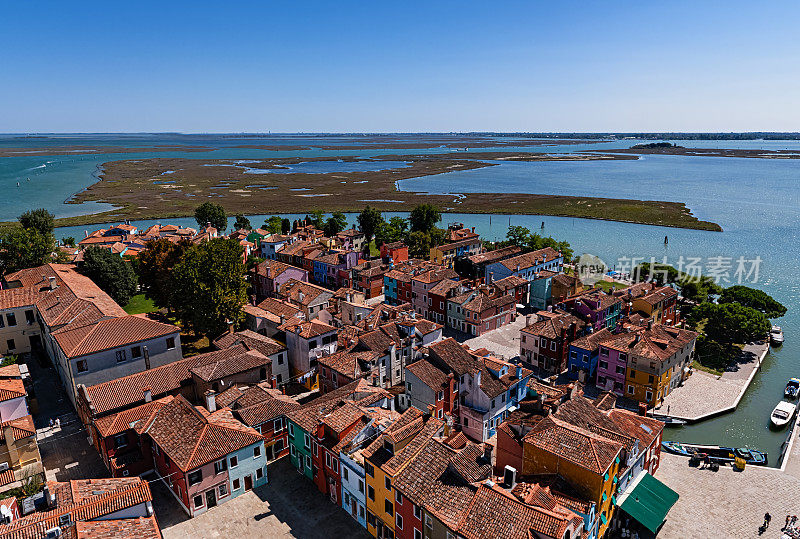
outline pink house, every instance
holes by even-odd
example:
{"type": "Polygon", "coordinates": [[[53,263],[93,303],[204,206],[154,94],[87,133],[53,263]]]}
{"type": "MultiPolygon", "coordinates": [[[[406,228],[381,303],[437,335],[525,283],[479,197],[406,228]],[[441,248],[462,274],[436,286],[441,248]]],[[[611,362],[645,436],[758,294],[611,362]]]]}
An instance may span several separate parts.
{"type": "Polygon", "coordinates": [[[599,350],[597,372],[597,387],[602,390],[607,390],[621,396],[624,394],[624,389],[626,377],[627,359],[627,354],[605,347],[600,343],[599,350]]]}

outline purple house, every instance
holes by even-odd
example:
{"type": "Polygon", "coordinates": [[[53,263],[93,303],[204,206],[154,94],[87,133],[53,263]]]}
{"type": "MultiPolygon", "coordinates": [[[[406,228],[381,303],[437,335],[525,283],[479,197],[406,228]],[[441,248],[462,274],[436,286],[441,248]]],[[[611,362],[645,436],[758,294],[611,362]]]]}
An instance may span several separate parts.
{"type": "Polygon", "coordinates": [[[619,298],[606,293],[599,289],[592,289],[580,295],[568,299],[560,306],[590,323],[594,330],[598,330],[604,328],[611,330],[615,329],[620,318],[621,312],[622,300],[619,298]]]}
{"type": "Polygon", "coordinates": [[[340,286],[340,271],[345,271],[349,270],[358,264],[359,254],[354,251],[331,251],[318,256],[313,261],[313,276],[314,282],[320,285],[336,288],[340,286]]]}
{"type": "Polygon", "coordinates": [[[282,285],[291,279],[293,279],[304,282],[308,282],[308,272],[304,269],[295,267],[276,260],[267,260],[253,268],[253,283],[255,292],[259,300],[269,297],[274,297],[279,292],[282,285]]]}
{"type": "Polygon", "coordinates": [[[611,391],[618,395],[623,396],[626,377],[626,373],[628,358],[628,354],[609,348],[600,343],[599,348],[597,370],[597,380],[596,384],[599,389],[611,391]]]}

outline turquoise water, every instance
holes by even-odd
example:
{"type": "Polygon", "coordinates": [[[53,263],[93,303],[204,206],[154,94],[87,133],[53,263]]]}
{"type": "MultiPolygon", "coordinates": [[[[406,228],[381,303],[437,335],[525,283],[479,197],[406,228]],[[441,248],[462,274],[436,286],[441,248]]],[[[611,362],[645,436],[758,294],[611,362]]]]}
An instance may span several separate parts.
{"type": "MultiPolygon", "coordinates": [[[[475,170],[401,181],[401,188],[437,192],[521,192],[683,201],[698,217],[719,223],[725,231],[720,233],[591,220],[534,216],[445,215],[445,222],[460,221],[491,239],[502,239],[510,222],[537,230],[545,221],[544,233],[570,242],[577,253],[594,253],[613,267],[622,257],[654,258],[676,264],[679,258],[700,258],[704,266],[712,256],[752,259],[762,258],[757,285],[788,306],[790,312],[778,322],[784,329],[786,344],[770,354],[736,412],[695,426],[669,431],[665,436],[692,442],[746,445],[767,451],[774,465],[785,435],[768,430],[769,412],[781,398],[786,379],[800,375],[800,301],[800,262],[791,249],[800,242],[800,198],[797,193],[800,180],[800,161],[672,156],[646,156],[638,160],[612,161],[511,163],[475,170]],[[664,235],[669,235],[669,245],[664,247],[664,235]]],[[[99,165],[108,160],[156,157],[175,157],[256,160],[271,157],[333,157],[324,167],[345,165],[334,160],[340,155],[397,155],[401,167],[402,155],[450,151],[437,148],[428,150],[276,151],[231,148],[238,144],[346,144],[354,141],[346,137],[328,138],[301,136],[250,139],[171,135],[102,136],[95,135],[53,139],[13,139],[0,136],[0,148],[24,145],[55,146],[74,144],[113,146],[137,146],[171,144],[189,144],[215,147],[211,152],[143,152],[84,156],[44,157],[31,156],[0,158],[0,220],[13,219],[27,209],[45,206],[61,217],[105,210],[101,205],[64,205],[63,201],[93,182],[99,165]]],[[[677,141],[683,146],[800,150],[799,141],[677,141]]],[[[599,144],[516,148],[521,151],[560,152],[627,147],[638,141],[617,141],[599,144]]],[[[60,236],[80,237],[94,226],[58,230],[60,236]]],[[[196,226],[193,219],[172,219],[161,221],[196,226]]],[[[262,223],[265,216],[250,219],[255,227],[262,223]]],[[[407,135],[404,140],[420,140],[407,135]]]]}

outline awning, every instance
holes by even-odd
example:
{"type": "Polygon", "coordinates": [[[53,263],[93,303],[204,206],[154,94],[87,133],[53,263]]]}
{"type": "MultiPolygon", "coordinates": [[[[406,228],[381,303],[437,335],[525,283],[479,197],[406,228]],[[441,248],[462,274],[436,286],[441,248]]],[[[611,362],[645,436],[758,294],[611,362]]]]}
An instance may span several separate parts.
{"type": "Polygon", "coordinates": [[[663,523],[669,511],[679,498],[678,494],[648,473],[643,471],[618,499],[618,506],[629,515],[655,534],[663,523]]]}

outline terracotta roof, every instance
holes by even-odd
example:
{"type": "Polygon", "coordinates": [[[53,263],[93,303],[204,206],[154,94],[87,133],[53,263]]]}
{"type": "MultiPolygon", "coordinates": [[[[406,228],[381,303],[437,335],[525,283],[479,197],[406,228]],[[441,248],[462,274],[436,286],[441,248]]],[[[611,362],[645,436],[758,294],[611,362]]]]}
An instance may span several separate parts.
{"type": "Polygon", "coordinates": [[[516,246],[511,246],[469,256],[468,260],[474,264],[487,264],[503,258],[512,256],[521,251],[521,248],[516,246]]]}
{"type": "MultiPolygon", "coordinates": [[[[401,422],[399,426],[393,425],[364,450],[364,456],[385,472],[391,475],[397,474],[414,457],[422,450],[429,440],[442,430],[444,422],[431,416],[426,420],[420,415],[415,413],[412,419],[401,422]],[[400,450],[393,453],[388,451],[384,445],[384,438],[394,443],[414,436],[400,450]]],[[[401,415],[401,419],[412,410],[417,409],[411,408],[401,415]]]]}
{"type": "Polygon", "coordinates": [[[519,286],[527,285],[529,281],[519,276],[513,274],[509,276],[499,280],[494,281],[490,284],[495,287],[503,291],[518,287],[519,286]]]}
{"type": "Polygon", "coordinates": [[[465,304],[464,303],[462,308],[479,313],[491,309],[506,307],[510,305],[512,306],[516,304],[515,296],[511,295],[501,295],[493,297],[488,295],[482,291],[479,291],[476,296],[465,304]]]}
{"type": "Polygon", "coordinates": [[[512,494],[526,504],[542,507],[549,510],[553,510],[559,508],[561,510],[567,509],[584,514],[588,514],[591,509],[592,502],[562,493],[549,484],[520,482],[511,490],[512,494]]]}
{"type": "Polygon", "coordinates": [[[287,417],[308,433],[313,431],[321,418],[335,408],[342,402],[347,401],[363,406],[370,406],[391,396],[387,391],[381,388],[372,386],[362,378],[323,395],[303,405],[300,409],[287,413],[287,417]]]}
{"type": "Polygon", "coordinates": [[[456,341],[452,338],[446,338],[429,346],[429,351],[437,358],[443,362],[459,377],[469,372],[474,372],[482,367],[478,360],[456,341]]]}
{"type": "Polygon", "coordinates": [[[611,419],[623,433],[630,437],[640,440],[639,449],[643,450],[651,445],[658,437],[664,428],[664,423],[653,418],[636,414],[627,410],[617,409],[611,409],[608,414],[611,419]]]}
{"type": "Polygon", "coordinates": [[[112,436],[123,432],[132,428],[135,423],[150,416],[156,410],[163,406],[167,402],[164,398],[153,401],[125,410],[96,419],[93,423],[102,437],[112,436]]]}
{"type": "Polygon", "coordinates": [[[278,327],[279,330],[293,333],[305,339],[309,339],[315,337],[328,333],[336,331],[336,328],[316,319],[309,321],[302,321],[295,319],[293,319],[288,321],[284,324],[278,327]]]}
{"type": "Polygon", "coordinates": [[[600,343],[612,337],[613,333],[606,328],[602,328],[602,329],[579,338],[575,340],[570,344],[575,347],[592,352],[598,351],[600,343]]]}
{"type": "Polygon", "coordinates": [[[264,277],[273,279],[290,269],[295,269],[302,272],[303,270],[276,260],[267,260],[257,265],[254,272],[264,277]]]}
{"type": "Polygon", "coordinates": [[[11,431],[15,442],[16,441],[32,436],[36,436],[36,429],[31,415],[29,414],[24,416],[0,423],[0,432],[4,431],[6,427],[11,427],[11,431]]]}
{"type": "Polygon", "coordinates": [[[559,257],[559,252],[549,246],[542,249],[536,250],[499,261],[499,263],[512,271],[516,271],[518,265],[521,270],[536,266],[544,263],[553,261],[559,257]]]}
{"type": "Polygon", "coordinates": [[[76,523],[76,527],[77,539],[161,539],[162,536],[154,515],[149,517],[143,517],[122,519],[102,520],[76,523]]]}
{"type": "Polygon", "coordinates": [[[413,277],[413,280],[421,283],[429,283],[438,282],[445,279],[454,280],[458,280],[459,276],[454,269],[438,267],[434,267],[434,268],[419,274],[413,277]]]}
{"type": "Polygon", "coordinates": [[[136,430],[140,435],[147,434],[170,458],[183,472],[187,472],[245,447],[258,443],[262,438],[258,432],[233,418],[229,409],[222,409],[210,414],[202,413],[194,407],[182,396],[168,398],[167,403],[156,411],[150,418],[136,425],[136,430]]]}
{"type": "Polygon", "coordinates": [[[271,364],[271,360],[263,354],[255,350],[249,350],[246,346],[239,344],[215,353],[209,353],[203,363],[189,369],[192,374],[207,382],[219,380],[237,373],[241,373],[267,366],[271,364]]]}
{"type": "Polygon", "coordinates": [[[0,379],[0,401],[4,401],[12,399],[26,396],[27,394],[24,384],[21,378],[13,378],[7,379],[0,379]]]}
{"type": "Polygon", "coordinates": [[[343,350],[325,357],[319,358],[319,364],[346,376],[352,380],[360,377],[372,371],[368,368],[369,364],[382,356],[382,352],[370,351],[363,351],[359,352],[343,350]]]}
{"type": "MultiPolygon", "coordinates": [[[[40,298],[44,297],[46,291],[41,290],[37,287],[27,287],[25,288],[16,288],[0,289],[0,310],[9,309],[14,309],[26,306],[34,306],[40,298]]],[[[24,322],[18,320],[18,324],[24,322]]]]}
{"type": "Polygon", "coordinates": [[[602,346],[654,361],[663,361],[669,359],[681,349],[696,339],[697,333],[693,331],[659,325],[654,325],[649,329],[643,328],[634,332],[617,334],[602,342],[602,346]]]}
{"type": "Polygon", "coordinates": [[[296,306],[282,300],[274,298],[267,298],[257,305],[257,307],[273,315],[278,319],[282,314],[286,320],[298,316],[298,314],[302,314],[302,310],[298,309],[296,306]]]}
{"type": "Polygon", "coordinates": [[[379,329],[369,332],[363,334],[358,337],[358,342],[355,349],[359,351],[371,351],[384,353],[390,350],[392,346],[398,345],[397,341],[385,332],[379,329]]]}
{"type": "Polygon", "coordinates": [[[233,333],[226,333],[214,340],[214,344],[217,348],[222,349],[228,348],[239,343],[245,344],[250,350],[254,350],[259,352],[265,356],[269,356],[287,350],[286,346],[275,340],[247,329],[233,333]]]}
{"type": "Polygon", "coordinates": [[[245,424],[251,426],[256,426],[268,421],[284,416],[291,412],[300,409],[301,405],[288,396],[283,394],[278,390],[269,387],[265,382],[242,390],[241,396],[230,404],[235,416],[245,424]]]}
{"type": "Polygon", "coordinates": [[[563,273],[559,273],[553,277],[553,281],[563,286],[567,287],[571,287],[580,282],[578,278],[574,276],[563,273]]]}
{"type": "Polygon", "coordinates": [[[561,337],[563,331],[567,330],[573,323],[578,331],[586,325],[584,321],[577,317],[569,314],[565,314],[556,317],[548,318],[536,322],[529,326],[524,327],[521,331],[527,334],[553,339],[557,339],[561,337]]]}
{"type": "Polygon", "coordinates": [[[667,286],[663,286],[654,290],[648,294],[640,298],[647,303],[651,305],[655,305],[662,301],[672,298],[676,298],[678,294],[677,290],[667,286]]]}
{"type": "Polygon", "coordinates": [[[74,323],[52,333],[54,337],[68,358],[77,357],[157,338],[179,333],[178,327],[135,315],[127,315],[121,317],[102,320],[76,328],[74,323]]]}
{"type": "Polygon", "coordinates": [[[452,250],[462,246],[478,245],[482,244],[480,238],[476,236],[471,238],[462,239],[445,244],[433,247],[443,252],[452,250]]]}
{"type": "Polygon", "coordinates": [[[561,538],[569,527],[582,529],[583,519],[568,509],[556,507],[552,510],[523,503],[497,486],[488,486],[484,484],[478,490],[458,524],[457,533],[467,539],[482,539],[489,537],[500,539],[525,539],[542,536],[561,538]]]}
{"type": "Polygon", "coordinates": [[[608,469],[622,449],[623,445],[557,418],[551,415],[545,418],[536,425],[532,429],[525,437],[525,443],[558,456],[596,474],[602,474],[608,469]]]}
{"type": "Polygon", "coordinates": [[[52,510],[32,513],[4,526],[0,534],[5,539],[39,539],[45,536],[46,531],[60,524],[59,517],[69,514],[72,522],[82,522],[92,520],[152,501],[152,497],[148,482],[139,478],[129,478],[99,479],[73,481],[66,483],[47,482],[50,493],[56,493],[57,507],[52,510]]]}
{"type": "Polygon", "coordinates": [[[281,287],[280,294],[281,296],[297,304],[308,306],[318,301],[323,302],[332,297],[333,292],[318,286],[305,282],[294,279],[290,279],[281,287]],[[303,295],[303,300],[300,299],[301,292],[303,295]]]}
{"type": "Polygon", "coordinates": [[[593,310],[600,311],[604,310],[614,305],[623,302],[620,298],[610,294],[608,294],[599,289],[591,289],[591,290],[584,292],[576,297],[576,299],[585,300],[589,300],[593,302],[597,302],[599,306],[593,310]]]}
{"type": "Polygon", "coordinates": [[[425,359],[421,359],[411,364],[406,366],[406,371],[413,374],[423,383],[435,391],[447,386],[448,376],[444,372],[437,368],[425,359]]]}

